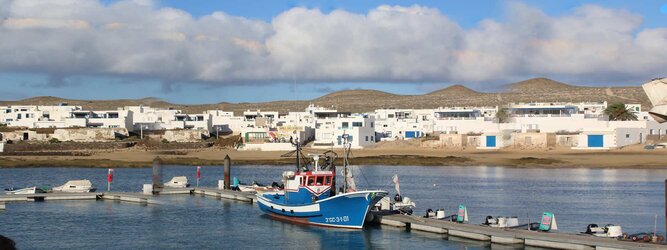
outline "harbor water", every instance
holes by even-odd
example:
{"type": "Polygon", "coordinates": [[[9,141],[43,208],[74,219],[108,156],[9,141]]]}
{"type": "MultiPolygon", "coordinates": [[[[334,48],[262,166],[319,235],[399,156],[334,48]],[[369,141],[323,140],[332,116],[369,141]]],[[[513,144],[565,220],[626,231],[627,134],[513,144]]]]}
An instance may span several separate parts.
{"type": "MultiPolygon", "coordinates": [[[[369,227],[363,230],[342,230],[303,226],[273,220],[265,215],[255,206],[244,203],[187,195],[159,196],[165,205],[143,205],[105,201],[51,201],[7,204],[7,211],[0,211],[0,233],[15,240],[20,249],[114,248],[118,249],[247,248],[400,248],[479,249],[496,248],[489,243],[465,240],[428,233],[408,232],[392,227],[369,227]]],[[[411,198],[417,205],[416,213],[421,215],[429,208],[443,208],[452,215],[459,204],[466,204],[471,223],[480,224],[486,215],[518,216],[521,223],[538,220],[542,212],[555,212],[560,231],[573,233],[584,231],[588,223],[621,225],[626,232],[652,232],[658,215],[657,230],[664,233],[664,181],[667,176],[667,169],[532,169],[488,167],[354,166],[353,171],[359,189],[384,189],[395,195],[392,177],[395,173],[399,176],[401,194],[411,198]]],[[[100,192],[106,190],[106,168],[22,168],[18,169],[0,169],[0,187],[56,186],[72,179],[90,179],[100,192]]],[[[141,192],[141,184],[151,182],[151,168],[115,168],[112,192],[141,192]]],[[[247,183],[255,181],[265,184],[279,181],[282,171],[294,169],[290,166],[233,166],[232,175],[247,183]]],[[[221,166],[203,166],[199,186],[215,187],[224,174],[221,166]]],[[[195,185],[196,166],[165,166],[164,171],[165,181],[177,175],[187,176],[191,184],[195,185]]]]}

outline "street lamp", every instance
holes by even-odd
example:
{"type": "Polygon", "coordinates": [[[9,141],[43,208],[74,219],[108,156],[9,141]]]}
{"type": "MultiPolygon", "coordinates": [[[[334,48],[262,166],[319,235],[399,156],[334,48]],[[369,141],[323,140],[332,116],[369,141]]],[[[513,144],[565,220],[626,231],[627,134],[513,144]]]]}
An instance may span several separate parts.
{"type": "MultiPolygon", "coordinates": [[[[143,141],[143,133],[144,125],[142,124],[140,124],[140,136],[143,141]]],[[[146,126],[146,129],[148,129],[148,126],[146,126]]]]}

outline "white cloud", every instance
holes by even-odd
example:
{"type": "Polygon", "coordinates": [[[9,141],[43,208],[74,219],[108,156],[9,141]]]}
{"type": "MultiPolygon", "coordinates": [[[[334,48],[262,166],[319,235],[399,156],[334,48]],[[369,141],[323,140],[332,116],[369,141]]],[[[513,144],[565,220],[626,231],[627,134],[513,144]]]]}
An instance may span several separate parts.
{"type": "Polygon", "coordinates": [[[282,13],[269,22],[233,16],[220,12],[197,18],[181,10],[157,6],[151,1],[122,1],[107,6],[95,0],[31,1],[0,0],[0,72],[37,72],[59,77],[84,74],[93,75],[137,76],[160,79],[166,82],[199,81],[217,84],[290,80],[295,77],[302,81],[327,82],[335,81],[412,82],[502,82],[512,79],[540,76],[614,82],[632,79],[640,81],[664,74],[667,63],[667,28],[641,29],[642,17],[634,13],[592,5],[585,5],[561,16],[550,16],[538,9],[521,4],[508,4],[507,21],[483,20],[473,28],[465,29],[436,9],[419,6],[380,6],[363,15],[340,10],[324,13],[316,9],[294,8],[282,13]]]}

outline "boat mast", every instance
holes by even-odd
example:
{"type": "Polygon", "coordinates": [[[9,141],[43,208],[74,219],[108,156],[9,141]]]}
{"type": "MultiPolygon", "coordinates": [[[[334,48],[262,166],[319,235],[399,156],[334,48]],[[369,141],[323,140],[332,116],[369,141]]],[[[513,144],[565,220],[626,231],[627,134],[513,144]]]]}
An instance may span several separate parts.
{"type": "Polygon", "coordinates": [[[348,160],[349,150],[348,145],[347,136],[345,133],[343,136],[344,142],[343,147],[344,145],[344,153],[343,172],[344,178],[343,193],[347,193],[348,187],[348,168],[347,168],[349,163],[348,160]]]}

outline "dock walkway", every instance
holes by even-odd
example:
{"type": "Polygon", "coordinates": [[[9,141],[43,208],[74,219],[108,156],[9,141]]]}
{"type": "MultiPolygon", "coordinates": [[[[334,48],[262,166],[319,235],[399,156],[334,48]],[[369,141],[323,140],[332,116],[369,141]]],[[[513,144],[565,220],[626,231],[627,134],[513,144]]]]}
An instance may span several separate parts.
{"type": "Polygon", "coordinates": [[[414,230],[445,234],[458,237],[501,244],[514,244],[528,246],[561,249],[667,249],[665,245],[640,242],[621,241],[616,239],[604,238],[585,235],[558,233],[551,232],[549,233],[516,229],[507,229],[495,228],[478,225],[464,224],[428,218],[395,214],[397,215],[378,215],[378,220],[381,224],[399,227],[403,227],[409,230],[414,230]]]}
{"type": "Polygon", "coordinates": [[[143,195],[139,193],[127,193],[111,192],[105,193],[99,192],[77,193],[54,192],[52,193],[20,194],[4,195],[0,195],[0,203],[21,202],[47,201],[60,200],[97,200],[101,199],[106,200],[112,200],[145,204],[161,204],[150,195],[143,195]]]}

